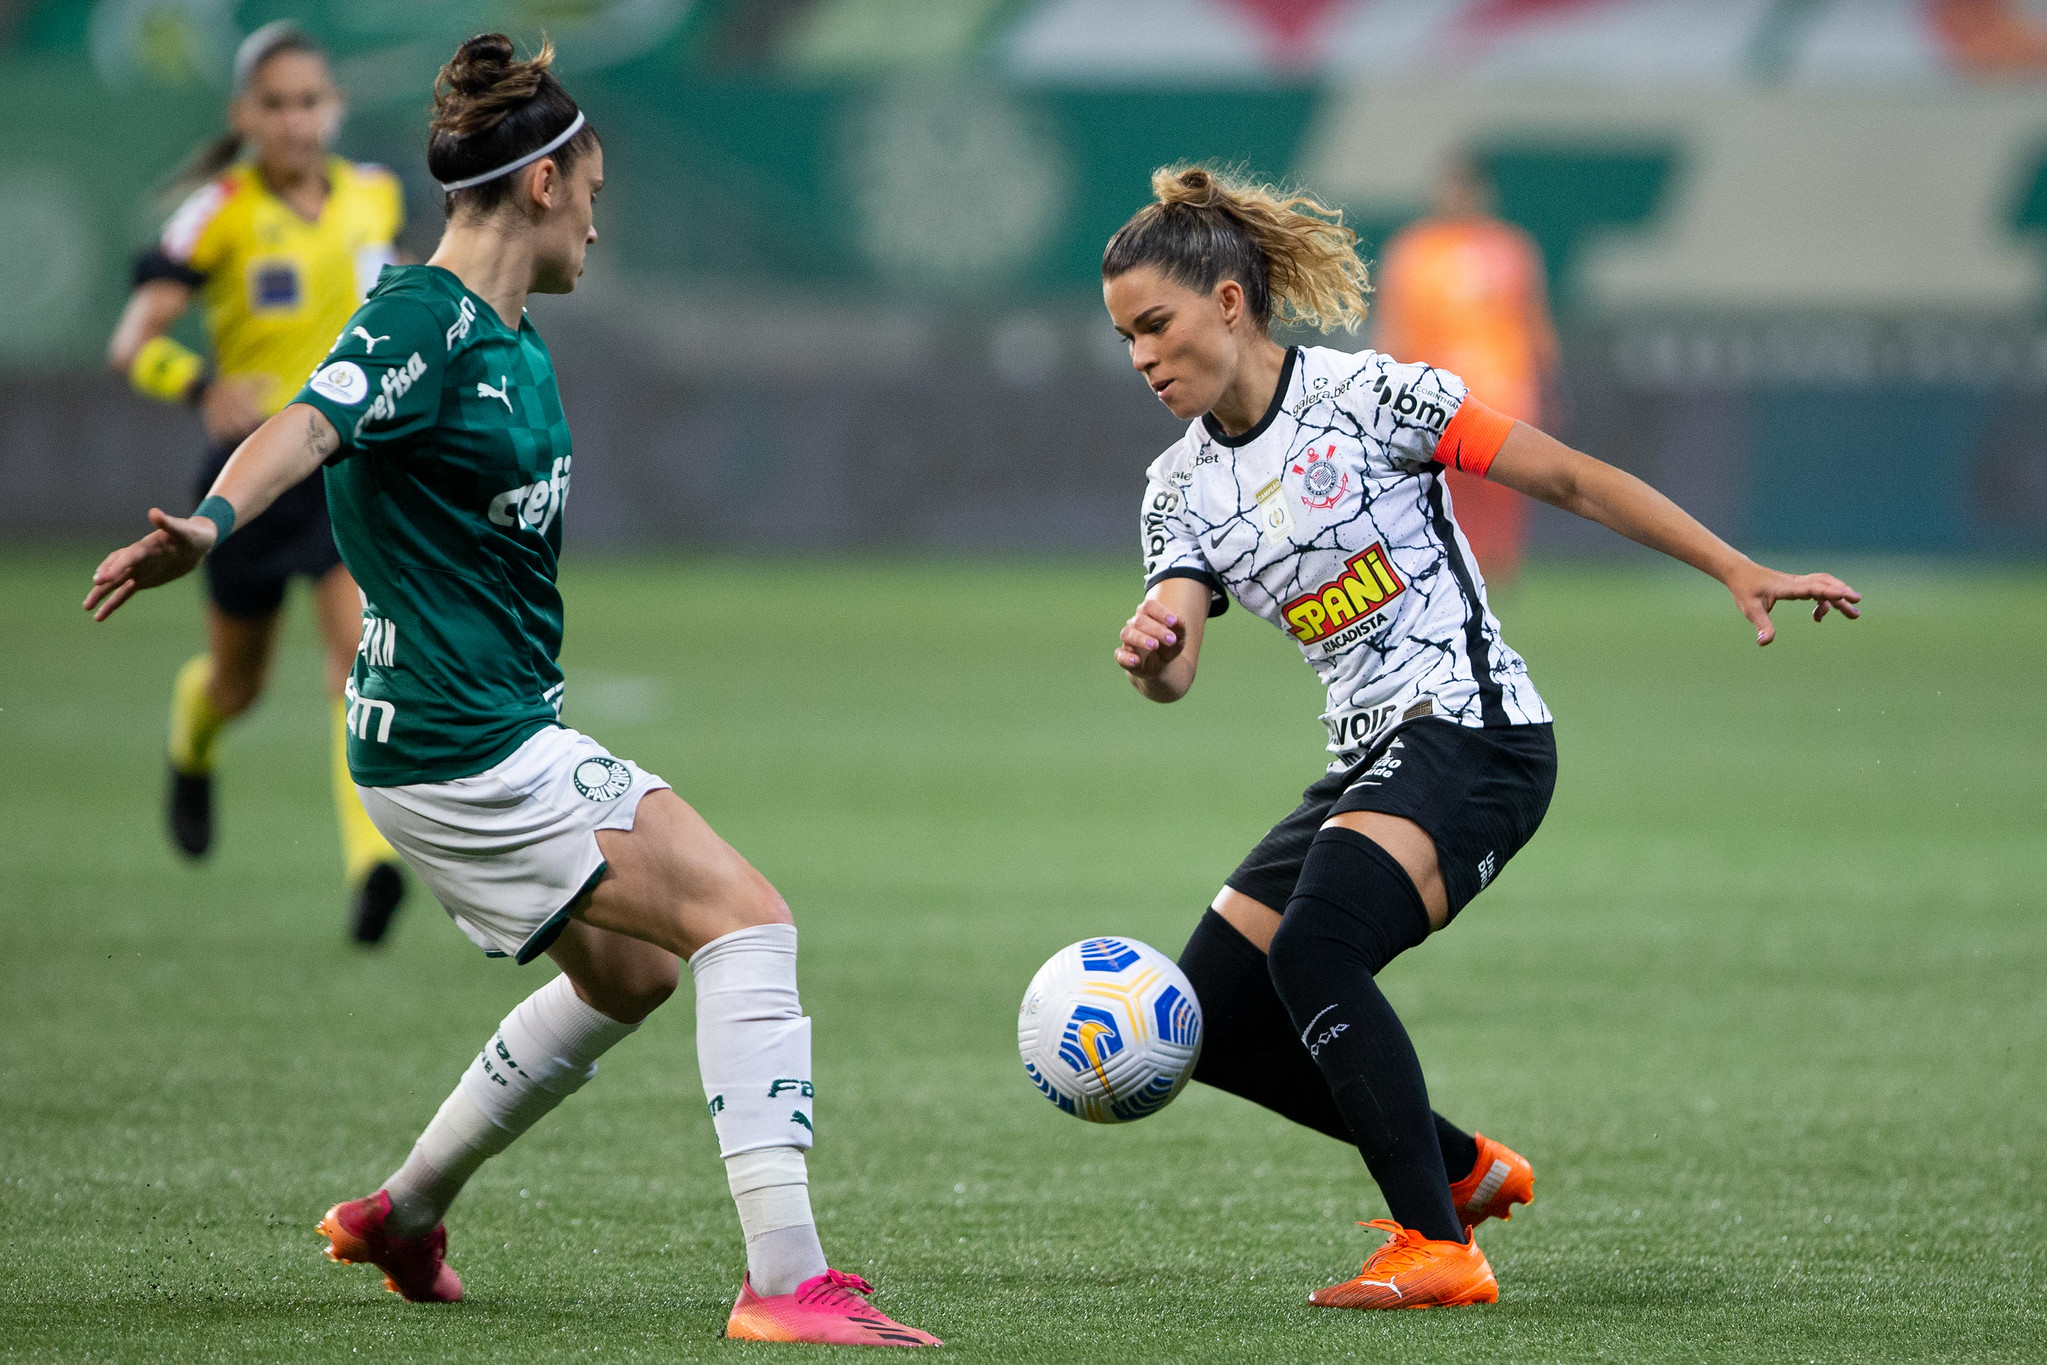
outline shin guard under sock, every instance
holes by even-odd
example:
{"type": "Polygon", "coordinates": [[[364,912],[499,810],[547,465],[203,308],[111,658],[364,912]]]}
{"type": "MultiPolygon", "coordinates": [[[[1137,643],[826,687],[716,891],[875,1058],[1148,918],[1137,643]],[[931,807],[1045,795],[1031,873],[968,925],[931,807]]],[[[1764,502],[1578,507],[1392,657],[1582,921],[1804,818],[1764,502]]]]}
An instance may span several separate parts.
{"type": "Polygon", "coordinates": [[[815,1097],[811,1067],[811,1021],[802,1014],[796,978],[797,931],[792,924],[751,926],[715,939],[689,958],[697,995],[697,1039],[701,1077],[746,1243],[749,1282],[756,1293],[773,1296],[792,1292],[804,1281],[825,1272],[826,1264],[808,1199],[806,1151],[814,1141],[815,1097]]]}
{"type": "Polygon", "coordinates": [[[465,1182],[490,1157],[501,1151],[596,1074],[596,1059],[638,1027],[614,1021],[580,999],[567,976],[556,976],[515,1007],[470,1066],[419,1139],[402,1167],[384,1185],[392,1201],[391,1229],[400,1236],[419,1236],[439,1222],[465,1182]]]}
{"type": "MultiPolygon", "coordinates": [[[[1193,1079],[1246,1099],[1347,1144],[1356,1145],[1350,1129],[1336,1105],[1322,1071],[1302,1043],[1272,983],[1266,955],[1212,908],[1204,913],[1178,962],[1202,1005],[1204,1041],[1193,1079]]],[[[1453,1183],[1470,1172],[1478,1160],[1476,1140],[1437,1113],[1434,1123],[1446,1170],[1453,1183]]]]}
{"type": "Polygon", "coordinates": [[[1404,1027],[1372,977],[1394,956],[1426,938],[1428,917],[1411,878],[1393,857],[1371,840],[1348,829],[1322,829],[1312,843],[1288,909],[1268,951],[1268,964],[1275,987],[1398,1223],[1434,1240],[1463,1240],[1419,1061],[1404,1027]]]}
{"type": "Polygon", "coordinates": [[[215,707],[211,694],[213,663],[210,654],[200,654],[187,661],[180,669],[174,682],[170,716],[168,751],[171,764],[180,773],[188,777],[201,777],[211,772],[218,737],[229,719],[215,707]]]}

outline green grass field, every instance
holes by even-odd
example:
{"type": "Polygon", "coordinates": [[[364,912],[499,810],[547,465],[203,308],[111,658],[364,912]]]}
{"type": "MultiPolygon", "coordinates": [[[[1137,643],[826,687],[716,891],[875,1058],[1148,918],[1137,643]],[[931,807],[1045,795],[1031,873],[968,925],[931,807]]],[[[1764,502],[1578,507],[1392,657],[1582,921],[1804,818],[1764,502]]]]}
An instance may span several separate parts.
{"type": "MultiPolygon", "coordinates": [[[[797,568],[655,560],[572,563],[569,719],[668,778],[779,885],[798,914],[821,1095],[813,1191],[833,1261],[877,1280],[882,1308],[946,1337],[961,1360],[2037,1360],[2047,1353],[2047,967],[2046,572],[1860,565],[1868,618],[1815,629],[1787,609],[1780,643],[1761,652],[1715,585],[1638,569],[1540,568],[1499,607],[1557,714],[1563,776],[1544,832],[1452,929],[1387,972],[1444,1112],[1511,1142],[1537,1164],[1539,1202],[1482,1236],[1503,1288],[1498,1306],[1386,1316],[1309,1309],[1307,1291],[1351,1272],[1376,1238],[1353,1223],[1384,1212],[1354,1152],[1200,1088],[1142,1124],[1096,1129],[1054,1112],[1025,1081],[1014,1051],[1014,1010],[1028,976],[1054,948],[1092,932],[1130,933],[1173,952],[1237,858],[1320,770],[1317,688],[1287,641],[1239,611],[1216,623],[1196,693],[1171,709],[1141,704],[1106,659],[1133,592],[1128,564],[827,562],[797,568]]],[[[488,962],[417,892],[382,954],[345,946],[316,656],[300,613],[268,701],[225,745],[221,844],[207,867],[179,863],[158,828],[163,709],[172,670],[195,647],[199,592],[179,584],[95,628],[75,609],[96,549],[0,559],[0,1357],[28,1360],[799,1360],[816,1352],[717,1341],[743,1260],[696,1074],[687,991],[604,1062],[600,1078],[475,1180],[450,1222],[466,1303],[414,1308],[322,1257],[312,1224],[329,1202],[375,1188],[499,1017],[552,969],[488,962]]]]}

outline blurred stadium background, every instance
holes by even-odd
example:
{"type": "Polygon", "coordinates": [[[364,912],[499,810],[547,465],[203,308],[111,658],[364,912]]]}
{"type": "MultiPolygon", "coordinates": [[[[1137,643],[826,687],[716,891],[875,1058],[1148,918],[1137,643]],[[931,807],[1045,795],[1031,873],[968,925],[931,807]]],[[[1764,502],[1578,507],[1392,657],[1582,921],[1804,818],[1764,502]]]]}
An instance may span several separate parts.
{"type": "MultiPolygon", "coordinates": [[[[579,545],[1125,549],[1142,467],[1177,427],[1134,381],[1099,308],[1096,267],[1105,235],[1144,199],[1149,168],[1176,158],[1223,158],[1331,195],[1374,246],[1419,213],[1443,156],[1468,149],[1494,173],[1501,212],[1541,245],[1566,350],[1555,428],[1581,446],[1644,474],[1744,545],[1794,549],[2038,552],[2047,537],[2047,5],[2010,0],[648,0],[409,4],[386,0],[30,0],[0,9],[0,299],[0,533],[39,538],[124,531],[152,501],[182,507],[200,437],[188,415],[148,404],[99,367],[132,252],[162,220],[151,193],[191,143],[220,127],[229,57],[243,32],[288,14],[331,44],[354,107],[341,149],[397,168],[408,185],[412,249],[429,250],[441,219],[423,167],[423,105],[434,68],[459,37],[488,26],[557,41],[572,86],[606,136],[611,172],[590,279],[574,297],[535,304],[559,355],[580,449],[574,530],[579,545]]],[[[1615,538],[1541,509],[1535,549],[1617,550],[1615,538]]]]}

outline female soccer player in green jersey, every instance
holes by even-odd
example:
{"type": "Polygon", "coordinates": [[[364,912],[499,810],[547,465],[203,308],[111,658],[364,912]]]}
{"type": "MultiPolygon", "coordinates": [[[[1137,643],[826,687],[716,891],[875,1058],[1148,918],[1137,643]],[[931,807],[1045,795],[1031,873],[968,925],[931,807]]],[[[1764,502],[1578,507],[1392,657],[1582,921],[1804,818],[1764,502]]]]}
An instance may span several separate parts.
{"type": "Polygon", "coordinates": [[[528,294],[573,290],[590,243],[605,163],[596,134],[549,69],[552,48],[519,62],[508,39],[491,33],[466,41],[438,78],[428,165],[447,193],[448,230],[427,265],[389,268],[298,397],[242,444],[192,517],[150,513],[157,530],[102,562],[85,605],[103,620],[136,591],[181,577],[285,490],[323,466],[336,540],[364,595],[362,641],[347,688],[348,763],[371,817],[480,948],[524,963],[546,952],[562,971],[506,1016],[384,1189],[334,1206],[319,1224],[335,1260],[376,1263],[409,1301],[454,1301],[463,1287],[445,1259],[444,1213],[471,1173],[594,1075],[596,1059],[671,995],[686,957],[696,982],[699,1067],[746,1241],[748,1272],[725,1333],[749,1339],[905,1346],[939,1344],[871,1308],[864,1279],[827,1268],[809,1205],[805,1156],[815,1133],[809,1026],[795,987],[796,928],[776,890],[658,778],[560,723],[562,603],[554,581],[573,456],[548,351],[523,309],[528,294]]]}

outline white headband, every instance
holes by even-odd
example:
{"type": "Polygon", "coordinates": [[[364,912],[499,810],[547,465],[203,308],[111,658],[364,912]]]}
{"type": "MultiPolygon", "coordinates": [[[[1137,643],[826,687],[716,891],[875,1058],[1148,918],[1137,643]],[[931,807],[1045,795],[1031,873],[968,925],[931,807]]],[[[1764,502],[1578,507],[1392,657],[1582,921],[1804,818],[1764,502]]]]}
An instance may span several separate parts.
{"type": "Polygon", "coordinates": [[[440,185],[444,192],[451,193],[490,181],[515,171],[536,161],[554,151],[569,140],[585,126],[585,115],[579,111],[573,121],[557,136],[539,148],[491,171],[440,185]]]}

